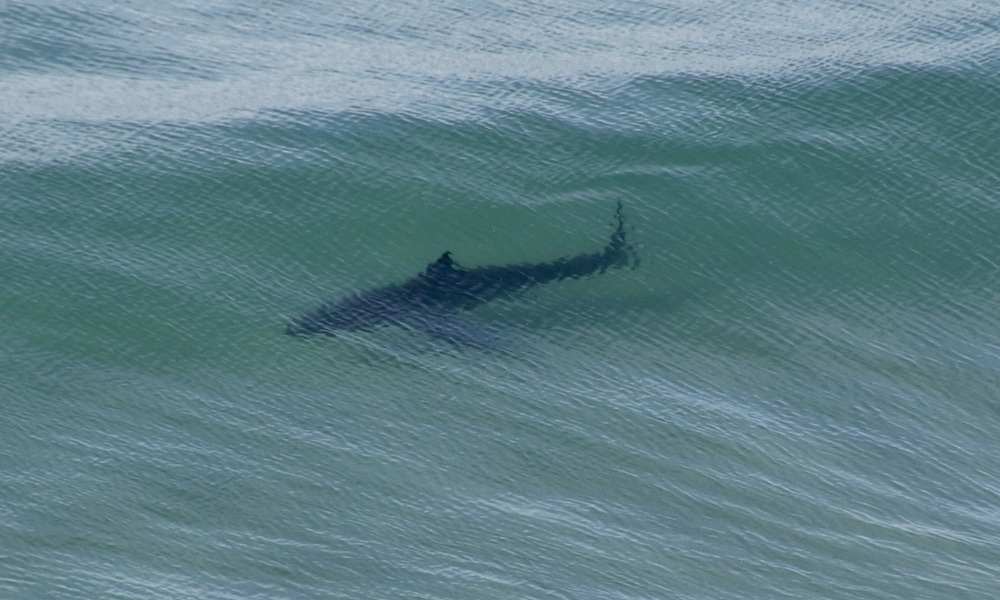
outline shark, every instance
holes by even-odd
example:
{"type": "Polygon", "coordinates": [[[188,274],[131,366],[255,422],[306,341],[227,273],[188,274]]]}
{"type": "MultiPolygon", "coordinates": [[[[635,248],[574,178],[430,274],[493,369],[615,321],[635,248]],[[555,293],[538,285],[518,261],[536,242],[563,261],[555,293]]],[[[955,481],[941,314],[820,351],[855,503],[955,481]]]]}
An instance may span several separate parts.
{"type": "Polygon", "coordinates": [[[582,278],[604,273],[609,269],[638,265],[638,256],[634,246],[627,239],[620,200],[614,218],[615,228],[607,245],[601,250],[539,263],[508,264],[467,268],[457,264],[450,251],[445,251],[421,273],[401,283],[351,294],[339,301],[327,303],[287,324],[286,334],[303,337],[319,334],[336,335],[340,332],[368,331],[391,325],[411,326],[447,338],[453,330],[442,324],[453,315],[496,300],[513,298],[531,287],[561,280],[582,278]]]}

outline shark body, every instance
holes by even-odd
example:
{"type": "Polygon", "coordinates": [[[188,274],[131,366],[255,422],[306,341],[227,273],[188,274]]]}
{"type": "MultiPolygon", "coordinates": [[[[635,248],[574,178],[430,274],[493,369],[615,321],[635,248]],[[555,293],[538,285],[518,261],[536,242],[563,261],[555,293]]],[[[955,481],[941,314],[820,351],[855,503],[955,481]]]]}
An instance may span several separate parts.
{"type": "Polygon", "coordinates": [[[434,332],[443,318],[497,299],[509,298],[531,287],[568,278],[579,278],[605,272],[608,268],[619,268],[638,261],[633,246],[627,242],[620,201],[615,215],[616,227],[607,246],[602,251],[581,254],[548,262],[464,268],[458,265],[447,251],[426,267],[425,271],[402,283],[350,295],[338,302],[325,304],[314,311],[295,320],[287,326],[286,333],[295,336],[307,336],[321,333],[333,335],[341,331],[363,331],[396,324],[408,325],[434,332]]]}

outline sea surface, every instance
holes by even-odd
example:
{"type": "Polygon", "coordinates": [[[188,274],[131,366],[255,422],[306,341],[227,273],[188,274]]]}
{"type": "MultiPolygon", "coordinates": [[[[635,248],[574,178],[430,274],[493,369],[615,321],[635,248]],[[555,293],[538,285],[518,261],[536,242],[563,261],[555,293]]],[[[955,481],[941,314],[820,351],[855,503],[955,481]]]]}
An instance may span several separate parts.
{"type": "Polygon", "coordinates": [[[0,599],[26,599],[995,599],[1000,590],[1000,3],[962,0],[593,2],[588,0],[332,2],[0,0],[0,599]],[[463,266],[542,262],[600,250],[609,242],[619,201],[639,265],[544,286],[453,316],[454,338],[404,326],[304,338],[284,335],[287,323],[329,301],[407,280],[447,250],[463,266]],[[489,331],[489,343],[464,342],[489,331]]]}

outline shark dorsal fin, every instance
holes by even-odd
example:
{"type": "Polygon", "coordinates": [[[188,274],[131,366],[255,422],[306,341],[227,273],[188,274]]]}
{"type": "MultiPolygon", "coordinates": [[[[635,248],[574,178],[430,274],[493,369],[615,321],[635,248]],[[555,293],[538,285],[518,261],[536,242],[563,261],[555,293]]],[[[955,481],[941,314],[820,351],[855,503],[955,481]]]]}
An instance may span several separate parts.
{"type": "Polygon", "coordinates": [[[451,251],[445,251],[437,260],[434,264],[439,266],[448,267],[450,268],[455,263],[451,257],[451,251]]]}
{"type": "Polygon", "coordinates": [[[454,261],[451,257],[451,251],[446,251],[434,262],[429,264],[426,270],[426,275],[430,277],[453,270],[454,261]]]}

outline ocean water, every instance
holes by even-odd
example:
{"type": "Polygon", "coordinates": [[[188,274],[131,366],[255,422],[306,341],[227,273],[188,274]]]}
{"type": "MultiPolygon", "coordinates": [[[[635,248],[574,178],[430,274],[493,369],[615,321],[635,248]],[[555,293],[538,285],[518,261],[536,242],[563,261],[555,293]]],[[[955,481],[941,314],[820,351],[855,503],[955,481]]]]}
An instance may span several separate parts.
{"type": "Polygon", "coordinates": [[[1000,594],[1000,5],[973,1],[861,2],[361,2],[35,2],[0,2],[0,598],[197,598],[992,599],[1000,594]],[[601,249],[608,241],[618,200],[640,265],[549,285],[455,316],[454,327],[498,336],[497,344],[467,344],[400,327],[304,339],[283,335],[287,322],[328,300],[406,280],[446,250],[467,266],[545,261],[601,249]]]}

